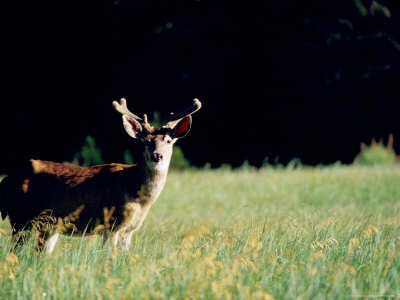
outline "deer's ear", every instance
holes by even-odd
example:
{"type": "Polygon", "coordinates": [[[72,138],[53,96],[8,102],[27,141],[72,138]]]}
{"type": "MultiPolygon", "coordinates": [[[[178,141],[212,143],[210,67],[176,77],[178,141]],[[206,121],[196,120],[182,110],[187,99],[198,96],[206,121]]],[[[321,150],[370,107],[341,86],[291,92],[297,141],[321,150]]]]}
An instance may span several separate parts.
{"type": "Polygon", "coordinates": [[[172,133],[173,138],[181,138],[187,135],[191,128],[192,120],[191,115],[187,116],[181,120],[180,120],[178,124],[173,128],[172,133]]]}
{"type": "Polygon", "coordinates": [[[136,138],[137,138],[137,135],[143,131],[142,127],[139,122],[138,122],[132,118],[128,117],[130,116],[123,115],[122,117],[123,121],[123,124],[126,131],[131,137],[136,138]]]}

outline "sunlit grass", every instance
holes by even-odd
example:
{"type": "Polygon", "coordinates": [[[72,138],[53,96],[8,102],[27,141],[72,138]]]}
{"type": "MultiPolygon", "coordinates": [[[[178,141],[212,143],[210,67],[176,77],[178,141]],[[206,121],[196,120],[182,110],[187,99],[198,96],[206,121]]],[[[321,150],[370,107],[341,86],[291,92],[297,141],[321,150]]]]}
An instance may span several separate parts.
{"type": "Polygon", "coordinates": [[[361,298],[367,295],[396,296],[400,293],[400,168],[396,166],[374,167],[351,167],[339,166],[326,168],[272,169],[232,171],[228,169],[176,172],[170,174],[163,194],[151,211],[142,229],[134,236],[129,253],[125,254],[103,246],[100,238],[78,238],[64,237],[57,245],[52,255],[35,256],[32,241],[14,254],[10,250],[10,229],[7,221],[0,224],[0,299],[42,299],[46,297],[61,299],[183,299],[194,298],[217,299],[327,299],[361,298]]]}

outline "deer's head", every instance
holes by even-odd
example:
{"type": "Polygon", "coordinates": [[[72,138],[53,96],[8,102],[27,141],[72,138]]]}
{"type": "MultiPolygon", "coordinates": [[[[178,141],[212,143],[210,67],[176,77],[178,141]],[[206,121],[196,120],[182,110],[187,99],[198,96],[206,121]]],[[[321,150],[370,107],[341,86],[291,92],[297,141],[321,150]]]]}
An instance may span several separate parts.
{"type": "Polygon", "coordinates": [[[120,113],[122,114],[123,124],[126,131],[130,136],[136,139],[140,139],[144,143],[145,147],[144,157],[146,162],[151,168],[162,171],[163,170],[168,170],[174,143],[180,138],[185,137],[190,130],[192,121],[191,114],[192,114],[201,108],[201,103],[198,99],[194,99],[193,104],[188,108],[176,116],[172,112],[170,121],[165,125],[160,128],[156,128],[150,125],[150,124],[145,113],[142,119],[131,112],[127,107],[126,101],[123,97],[118,104],[117,100],[113,102],[114,108],[120,113]]]}

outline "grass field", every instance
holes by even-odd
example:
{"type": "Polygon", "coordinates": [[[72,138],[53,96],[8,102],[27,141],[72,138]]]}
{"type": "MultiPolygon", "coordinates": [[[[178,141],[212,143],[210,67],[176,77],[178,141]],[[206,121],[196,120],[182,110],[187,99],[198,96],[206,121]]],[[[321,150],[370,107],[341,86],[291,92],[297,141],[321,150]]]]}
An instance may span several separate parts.
{"type": "Polygon", "coordinates": [[[32,241],[15,253],[10,252],[10,229],[8,221],[0,222],[0,299],[275,299],[386,299],[400,298],[400,166],[366,167],[346,166],[322,168],[279,169],[265,168],[258,171],[249,169],[234,171],[228,169],[174,172],[170,174],[163,194],[153,207],[141,230],[135,234],[129,253],[124,253],[103,246],[100,238],[77,238],[65,237],[59,241],[53,254],[36,256],[32,248],[32,241]]]}

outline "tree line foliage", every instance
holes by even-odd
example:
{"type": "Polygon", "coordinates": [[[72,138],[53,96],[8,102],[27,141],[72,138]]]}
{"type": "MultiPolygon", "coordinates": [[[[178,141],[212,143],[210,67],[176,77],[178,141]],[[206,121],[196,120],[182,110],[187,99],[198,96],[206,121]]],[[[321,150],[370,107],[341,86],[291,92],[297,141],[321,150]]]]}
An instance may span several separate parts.
{"type": "Polygon", "coordinates": [[[191,164],[200,166],[209,161],[213,167],[226,163],[237,166],[248,160],[251,165],[261,165],[265,157],[278,157],[283,163],[299,157],[306,164],[331,163],[337,161],[351,163],[359,150],[359,144],[375,137],[400,136],[398,113],[400,109],[398,80],[400,73],[400,9],[394,0],[262,1],[255,3],[201,1],[130,1],[122,0],[93,3],[69,2],[60,9],[55,2],[51,11],[44,3],[32,2],[15,13],[9,12],[1,21],[6,33],[2,36],[6,60],[2,66],[2,98],[6,100],[0,114],[1,140],[0,171],[6,172],[21,160],[31,157],[59,161],[70,160],[87,134],[94,137],[102,150],[104,161],[123,161],[124,149],[139,153],[121,129],[120,119],[111,108],[111,101],[123,97],[128,98],[128,105],[140,114],[158,110],[164,119],[172,110],[184,109],[195,96],[203,100],[203,109],[195,115],[191,134],[180,143],[191,164]]]}
{"type": "Polygon", "coordinates": [[[387,165],[397,163],[399,156],[397,156],[393,148],[393,144],[394,140],[393,135],[390,135],[388,139],[387,145],[384,145],[383,140],[378,141],[377,143],[376,139],[372,139],[370,145],[366,145],[365,143],[361,143],[361,149],[360,153],[356,157],[354,163],[364,165],[387,165]]]}

